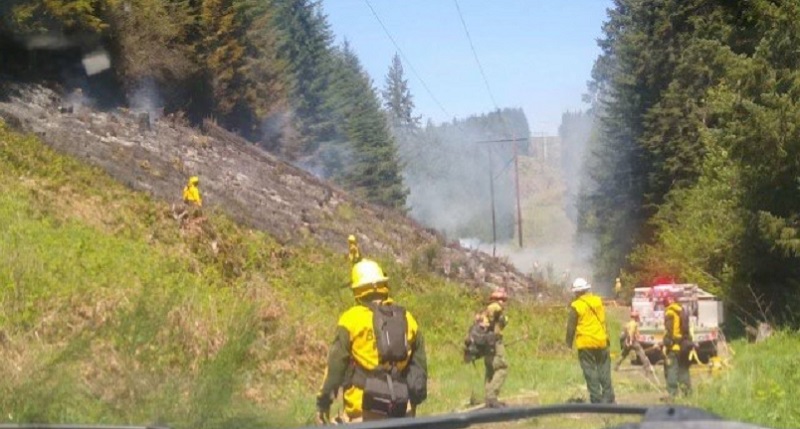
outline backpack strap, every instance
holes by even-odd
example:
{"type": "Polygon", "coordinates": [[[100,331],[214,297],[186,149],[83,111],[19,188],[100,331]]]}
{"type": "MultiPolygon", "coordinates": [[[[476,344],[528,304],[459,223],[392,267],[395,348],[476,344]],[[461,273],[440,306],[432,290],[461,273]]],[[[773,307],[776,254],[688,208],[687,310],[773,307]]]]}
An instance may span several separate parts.
{"type": "Polygon", "coordinates": [[[581,296],[578,300],[584,303],[587,307],[594,315],[600,324],[603,330],[604,334],[608,337],[605,324],[600,320],[599,316],[595,310],[592,307],[589,302],[585,300],[581,296]]]}

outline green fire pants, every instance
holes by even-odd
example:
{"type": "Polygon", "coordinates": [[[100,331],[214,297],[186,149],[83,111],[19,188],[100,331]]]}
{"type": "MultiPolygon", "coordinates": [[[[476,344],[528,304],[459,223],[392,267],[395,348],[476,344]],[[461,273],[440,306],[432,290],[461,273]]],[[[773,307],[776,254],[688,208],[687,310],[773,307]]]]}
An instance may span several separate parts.
{"type": "Polygon", "coordinates": [[[495,344],[494,353],[487,354],[484,358],[485,370],[485,396],[486,400],[497,399],[501,388],[503,385],[507,376],[507,365],[504,346],[501,341],[495,344]]]}
{"type": "Polygon", "coordinates": [[[591,403],[615,403],[615,396],[611,379],[611,360],[608,347],[603,349],[579,349],[578,354],[581,367],[586,381],[591,403]]]}
{"type": "Polygon", "coordinates": [[[665,376],[669,395],[673,397],[677,396],[679,389],[684,395],[688,395],[691,391],[691,384],[689,368],[690,362],[686,359],[681,359],[679,351],[669,351],[666,356],[665,363],[665,376]]]}

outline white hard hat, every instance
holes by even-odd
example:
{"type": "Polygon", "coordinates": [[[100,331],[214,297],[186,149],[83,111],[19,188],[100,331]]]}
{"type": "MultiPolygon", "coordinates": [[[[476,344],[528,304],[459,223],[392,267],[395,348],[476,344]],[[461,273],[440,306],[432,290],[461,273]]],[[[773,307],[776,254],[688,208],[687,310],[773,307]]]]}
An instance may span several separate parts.
{"type": "Polygon", "coordinates": [[[577,292],[586,291],[590,289],[591,285],[583,278],[576,278],[573,283],[572,286],[572,292],[577,292]]]}

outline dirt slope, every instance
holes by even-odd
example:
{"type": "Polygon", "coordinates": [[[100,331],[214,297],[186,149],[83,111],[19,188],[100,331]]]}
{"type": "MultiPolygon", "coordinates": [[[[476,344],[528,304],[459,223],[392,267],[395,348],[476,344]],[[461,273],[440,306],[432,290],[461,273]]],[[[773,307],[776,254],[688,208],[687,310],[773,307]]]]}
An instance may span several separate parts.
{"type": "Polygon", "coordinates": [[[149,122],[140,114],[123,109],[101,112],[75,103],[73,111],[65,111],[62,106],[72,106],[55,91],[39,85],[7,83],[0,84],[0,117],[14,128],[35,133],[54,148],[101,167],[118,180],[161,199],[178,201],[186,178],[195,174],[201,176],[201,190],[207,205],[222,209],[239,221],[267,231],[286,244],[313,241],[345,253],[345,236],[355,232],[360,240],[364,254],[391,256],[402,262],[422,264],[432,271],[473,286],[505,285],[515,291],[538,291],[538,286],[507,263],[482,253],[467,251],[454,244],[447,244],[442,236],[422,227],[400,213],[360,202],[327,183],[253,146],[236,135],[208,122],[200,130],[185,126],[177,118],[166,117],[149,122]]]}

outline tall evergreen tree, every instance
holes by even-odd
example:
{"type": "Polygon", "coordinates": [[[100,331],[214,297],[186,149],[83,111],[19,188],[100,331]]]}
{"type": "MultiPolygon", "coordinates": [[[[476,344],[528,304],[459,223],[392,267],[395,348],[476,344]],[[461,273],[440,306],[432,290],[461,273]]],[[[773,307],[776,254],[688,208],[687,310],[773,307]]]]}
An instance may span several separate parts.
{"type": "Polygon", "coordinates": [[[215,112],[227,127],[237,130],[247,138],[258,140],[261,136],[261,123],[277,111],[285,107],[287,95],[287,78],[286,63],[277,57],[277,30],[270,25],[272,11],[266,2],[252,0],[205,0],[202,5],[201,19],[204,42],[197,47],[211,84],[215,112]]]}
{"type": "Polygon", "coordinates": [[[238,106],[240,110],[243,103],[241,91],[246,84],[241,68],[245,60],[245,49],[242,38],[244,29],[237,20],[236,12],[233,0],[203,0],[200,17],[203,31],[203,43],[198,46],[200,54],[210,78],[215,106],[217,112],[227,118],[238,106]]]}
{"type": "Polygon", "coordinates": [[[342,48],[336,51],[334,57],[336,74],[333,76],[329,98],[334,115],[340,125],[337,133],[349,142],[350,160],[341,176],[341,181],[349,188],[360,194],[369,201],[386,206],[405,210],[407,191],[403,183],[400,165],[394,140],[390,132],[386,116],[381,109],[380,101],[370,79],[361,66],[357,57],[346,42],[342,48]]]}
{"type": "Polygon", "coordinates": [[[329,112],[325,110],[325,94],[328,88],[331,69],[331,51],[332,35],[318,0],[270,0],[275,8],[272,23],[283,33],[278,44],[278,58],[286,62],[291,73],[290,90],[294,124],[297,132],[286,145],[285,151],[288,156],[294,158],[311,153],[318,149],[321,142],[330,140],[334,131],[329,112]]]}
{"type": "Polygon", "coordinates": [[[654,0],[617,0],[610,14],[590,90],[601,121],[587,169],[595,173],[581,210],[583,225],[595,233],[599,244],[596,263],[600,277],[612,277],[621,266],[633,281],[645,282],[666,271],[684,280],[696,281],[732,300],[750,300],[754,292],[774,305],[774,315],[796,324],[792,310],[799,306],[800,276],[800,174],[800,59],[793,53],[800,41],[800,4],[762,0],[745,2],[654,0]]]}
{"type": "Polygon", "coordinates": [[[399,55],[395,54],[385,80],[384,88],[381,93],[383,97],[385,106],[389,114],[393,129],[398,130],[412,128],[418,128],[420,124],[420,116],[414,116],[414,104],[412,95],[404,75],[404,70],[399,55]]]}

